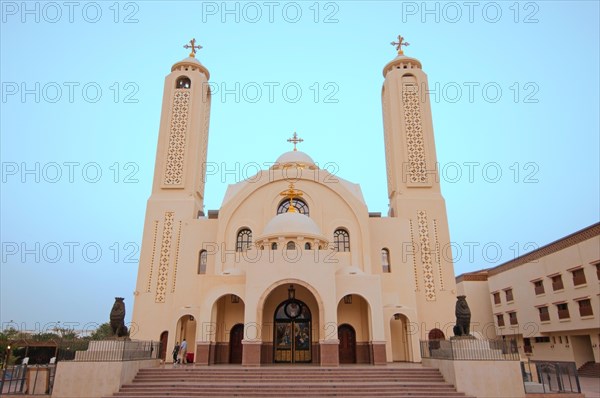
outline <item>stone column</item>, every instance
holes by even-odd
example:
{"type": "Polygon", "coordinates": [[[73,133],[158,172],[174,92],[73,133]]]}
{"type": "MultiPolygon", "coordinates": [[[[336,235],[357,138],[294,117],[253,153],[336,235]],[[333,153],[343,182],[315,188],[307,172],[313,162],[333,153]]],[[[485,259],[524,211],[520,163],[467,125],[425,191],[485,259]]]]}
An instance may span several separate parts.
{"type": "Polygon", "coordinates": [[[242,354],[242,366],[260,366],[261,362],[261,351],[262,341],[256,340],[242,340],[243,351],[242,354]]]}
{"type": "Polygon", "coordinates": [[[330,340],[323,340],[319,342],[320,346],[320,366],[339,366],[339,339],[332,339],[330,340]]]}

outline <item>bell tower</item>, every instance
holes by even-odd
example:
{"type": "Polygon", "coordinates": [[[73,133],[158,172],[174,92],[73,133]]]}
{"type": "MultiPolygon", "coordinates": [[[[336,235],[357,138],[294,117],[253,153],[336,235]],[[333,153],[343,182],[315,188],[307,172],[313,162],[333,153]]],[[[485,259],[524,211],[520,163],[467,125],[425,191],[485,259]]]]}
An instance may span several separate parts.
{"type": "Polygon", "coordinates": [[[402,201],[425,197],[430,198],[441,197],[433,131],[432,118],[428,92],[427,76],[422,70],[421,62],[417,59],[405,56],[401,47],[409,45],[400,35],[397,42],[391,42],[398,50],[398,56],[386,65],[383,72],[385,78],[382,91],[382,97],[388,193],[391,217],[398,217],[402,212],[402,201]]]}
{"type": "Polygon", "coordinates": [[[408,45],[402,36],[398,36],[398,42],[392,42],[399,54],[383,68],[384,79],[382,93],[382,100],[389,208],[389,217],[402,219],[408,226],[408,248],[414,272],[414,283],[420,321],[425,323],[430,331],[437,324],[451,321],[452,304],[455,300],[455,285],[447,215],[444,199],[441,194],[437,164],[427,77],[419,60],[404,55],[402,47],[408,45]]]}
{"type": "MultiPolygon", "coordinates": [[[[165,80],[152,192],[147,204],[141,249],[133,315],[133,322],[139,322],[147,316],[139,309],[151,303],[163,304],[170,301],[177,285],[177,275],[181,243],[185,234],[185,228],[189,221],[198,218],[203,210],[209,122],[210,114],[211,95],[208,83],[209,72],[196,58],[196,50],[201,48],[193,38],[184,48],[192,50],[188,57],[174,64],[165,80]]],[[[168,315],[168,307],[161,306],[161,310],[156,309],[152,316],[160,317],[168,315]]]]}
{"type": "Polygon", "coordinates": [[[173,65],[170,74],[166,76],[165,82],[152,192],[151,200],[186,202],[180,217],[189,218],[196,218],[199,212],[203,211],[205,176],[205,165],[207,157],[208,133],[210,114],[211,95],[208,84],[209,72],[196,58],[196,50],[201,48],[193,38],[185,48],[191,48],[189,57],[173,65]]]}

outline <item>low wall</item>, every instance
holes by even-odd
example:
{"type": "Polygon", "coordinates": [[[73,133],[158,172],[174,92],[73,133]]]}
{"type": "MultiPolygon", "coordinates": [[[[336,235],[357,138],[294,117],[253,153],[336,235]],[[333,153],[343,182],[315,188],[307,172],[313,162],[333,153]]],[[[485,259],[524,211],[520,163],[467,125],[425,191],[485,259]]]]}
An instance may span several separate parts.
{"type": "Polygon", "coordinates": [[[148,359],[146,360],[115,362],[84,362],[66,361],[58,362],[56,372],[53,389],[52,398],[99,398],[116,393],[123,384],[130,383],[141,368],[158,367],[161,361],[157,359],[148,359]]]}
{"type": "Polygon", "coordinates": [[[455,361],[451,360],[423,358],[422,362],[424,366],[431,367],[439,369],[446,381],[454,385],[458,391],[466,394],[480,398],[494,398],[498,397],[515,398],[525,397],[523,382],[519,361],[493,361],[459,360],[455,361]]]}

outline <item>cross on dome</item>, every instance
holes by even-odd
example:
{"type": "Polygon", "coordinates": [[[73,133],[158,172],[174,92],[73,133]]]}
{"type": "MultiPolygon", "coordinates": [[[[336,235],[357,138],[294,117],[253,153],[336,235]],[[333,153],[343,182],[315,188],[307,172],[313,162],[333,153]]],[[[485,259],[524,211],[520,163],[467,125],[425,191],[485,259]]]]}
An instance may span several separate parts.
{"type": "Polygon", "coordinates": [[[398,50],[398,55],[402,55],[404,54],[402,48],[402,46],[408,46],[411,44],[409,43],[404,41],[404,37],[403,37],[400,35],[398,35],[398,42],[391,42],[390,44],[396,47],[397,52],[398,50]]]}
{"type": "Polygon", "coordinates": [[[189,55],[190,57],[195,58],[196,50],[197,49],[199,50],[203,48],[200,44],[196,45],[196,39],[194,38],[190,40],[189,44],[184,45],[183,47],[186,49],[191,49],[191,53],[189,55]]]}
{"type": "Polygon", "coordinates": [[[295,198],[303,195],[302,191],[294,189],[294,183],[290,181],[289,188],[286,190],[281,192],[280,195],[284,197],[289,199],[290,203],[289,207],[288,208],[288,212],[291,213],[298,212],[293,204],[294,197],[295,198]]]}
{"type": "Polygon", "coordinates": [[[293,151],[297,151],[296,145],[304,141],[301,137],[300,139],[295,131],[292,137],[293,138],[287,139],[287,142],[293,143],[294,147],[293,151]]]}

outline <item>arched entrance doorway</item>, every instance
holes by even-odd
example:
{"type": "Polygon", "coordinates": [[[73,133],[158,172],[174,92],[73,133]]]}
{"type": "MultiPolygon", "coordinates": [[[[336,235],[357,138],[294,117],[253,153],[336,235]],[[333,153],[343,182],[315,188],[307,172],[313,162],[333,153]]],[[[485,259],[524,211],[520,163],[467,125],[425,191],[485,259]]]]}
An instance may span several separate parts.
{"type": "Polygon", "coordinates": [[[163,331],[160,336],[160,349],[159,358],[163,360],[164,362],[166,359],[166,353],[168,341],[168,331],[163,331]]]}
{"type": "Polygon", "coordinates": [[[276,363],[307,363],[312,362],[311,322],[312,318],[309,307],[303,302],[294,298],[290,298],[280,304],[275,311],[274,318],[274,354],[273,361],[276,363]]]}
{"type": "Polygon", "coordinates": [[[314,364],[319,363],[321,358],[321,347],[318,340],[325,337],[321,335],[321,306],[314,290],[303,282],[291,280],[274,283],[264,294],[259,303],[262,311],[259,311],[261,344],[260,359],[260,364],[270,364],[276,362],[289,364],[310,362],[314,364]],[[286,352],[286,345],[289,338],[289,346],[286,352]],[[288,308],[288,313],[284,312],[288,308]]]}
{"type": "Polygon", "coordinates": [[[176,332],[176,340],[180,345],[184,339],[186,340],[187,346],[186,357],[188,362],[193,362],[194,360],[196,335],[196,321],[194,316],[188,314],[183,316],[178,320],[176,332]]]}
{"type": "Polygon", "coordinates": [[[403,314],[398,313],[393,315],[392,319],[390,321],[391,342],[392,352],[392,360],[396,362],[401,361],[411,361],[412,352],[411,348],[411,344],[408,331],[409,319],[403,314]]]}
{"type": "Polygon", "coordinates": [[[234,364],[242,364],[242,342],[244,331],[244,324],[237,324],[230,330],[229,346],[229,350],[230,354],[229,363],[234,364]]]}
{"type": "MultiPolygon", "coordinates": [[[[357,294],[347,294],[338,302],[337,313],[337,319],[340,326],[346,325],[351,328],[354,333],[353,340],[354,352],[352,362],[345,362],[343,363],[354,363],[363,364],[372,363],[372,348],[371,339],[370,310],[368,302],[361,296],[357,294]]],[[[346,354],[342,353],[342,348],[341,334],[339,347],[340,363],[342,363],[342,355],[347,356],[349,361],[351,356],[350,351],[346,354]]],[[[350,329],[341,330],[350,338],[350,329]]],[[[344,349],[350,350],[349,346],[344,349]]],[[[340,332],[338,329],[338,336],[340,332]]]]}
{"type": "Polygon", "coordinates": [[[212,320],[215,326],[214,331],[214,340],[211,344],[211,354],[210,363],[215,364],[242,363],[242,341],[244,334],[244,318],[245,304],[241,297],[234,294],[226,294],[217,299],[213,305],[212,314],[212,320]]]}
{"type": "Polygon", "coordinates": [[[339,347],[339,360],[340,364],[349,364],[356,363],[356,333],[354,329],[351,325],[347,324],[339,325],[338,331],[339,347]]]}

